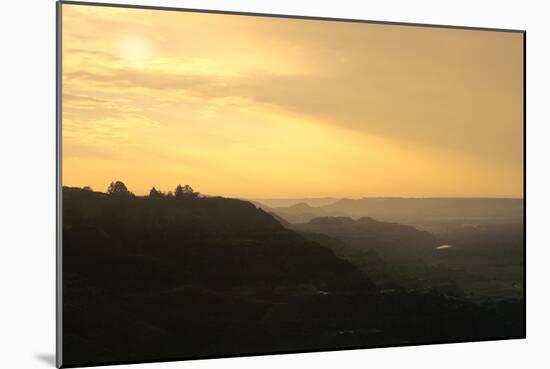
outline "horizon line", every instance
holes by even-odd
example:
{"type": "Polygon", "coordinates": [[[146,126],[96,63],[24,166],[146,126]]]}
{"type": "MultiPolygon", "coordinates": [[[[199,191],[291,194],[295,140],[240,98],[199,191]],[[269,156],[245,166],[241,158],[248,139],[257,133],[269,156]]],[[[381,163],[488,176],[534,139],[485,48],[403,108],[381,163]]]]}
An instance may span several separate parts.
{"type": "MultiPolygon", "coordinates": [[[[393,195],[353,196],[321,196],[309,197],[305,196],[287,197],[255,197],[235,195],[214,194],[204,193],[198,191],[201,195],[211,197],[221,197],[239,199],[252,201],[267,200],[325,200],[329,199],[340,200],[351,200],[374,199],[479,199],[524,200],[525,196],[464,196],[456,195],[444,196],[440,195],[420,196],[393,195]]],[[[83,189],[85,186],[78,186],[62,185],[62,188],[72,188],[83,189]]],[[[132,191],[135,196],[142,196],[147,197],[149,193],[136,193],[132,191]]],[[[93,192],[103,193],[107,194],[107,191],[92,189],[93,192]]],[[[173,192],[172,189],[166,192],[173,192]]]]}

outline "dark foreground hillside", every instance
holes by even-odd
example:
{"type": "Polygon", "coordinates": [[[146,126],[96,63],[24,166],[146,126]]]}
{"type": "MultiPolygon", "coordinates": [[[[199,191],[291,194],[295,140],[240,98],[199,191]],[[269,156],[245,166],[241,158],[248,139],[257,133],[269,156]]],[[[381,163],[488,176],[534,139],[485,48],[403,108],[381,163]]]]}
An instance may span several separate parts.
{"type": "Polygon", "coordinates": [[[73,188],[63,188],[63,353],[65,366],[113,362],[192,358],[213,356],[441,342],[521,337],[525,334],[523,303],[508,301],[490,302],[480,305],[435,291],[412,292],[398,286],[382,289],[351,264],[335,256],[333,251],[282,226],[275,218],[246,201],[221,198],[160,198],[111,195],[73,188]]]}

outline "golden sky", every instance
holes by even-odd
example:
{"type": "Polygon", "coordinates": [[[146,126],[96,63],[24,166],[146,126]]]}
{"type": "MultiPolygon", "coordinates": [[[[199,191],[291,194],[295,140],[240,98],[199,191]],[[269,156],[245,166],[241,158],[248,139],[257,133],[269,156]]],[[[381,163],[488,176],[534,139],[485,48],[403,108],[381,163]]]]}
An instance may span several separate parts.
{"type": "Polygon", "coordinates": [[[523,35],[519,33],[321,21],[86,6],[64,4],[63,9],[63,185],[88,186],[103,192],[112,180],[122,180],[136,194],[145,194],[153,185],[162,190],[172,190],[177,183],[189,184],[202,193],[247,198],[277,197],[450,196],[523,197],[523,35]]]}

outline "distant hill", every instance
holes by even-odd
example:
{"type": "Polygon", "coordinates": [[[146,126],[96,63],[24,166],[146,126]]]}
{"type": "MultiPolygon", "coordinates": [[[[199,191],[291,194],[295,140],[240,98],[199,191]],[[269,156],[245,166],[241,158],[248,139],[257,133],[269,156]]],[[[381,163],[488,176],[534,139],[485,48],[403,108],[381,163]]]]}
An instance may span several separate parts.
{"type": "Polygon", "coordinates": [[[324,212],[333,215],[343,215],[356,218],[367,216],[380,220],[409,222],[413,221],[465,219],[479,220],[488,219],[496,220],[501,219],[520,219],[523,215],[523,199],[491,198],[365,198],[361,199],[341,199],[323,207],[324,212]]]}
{"type": "Polygon", "coordinates": [[[301,223],[309,221],[310,219],[326,215],[326,213],[323,208],[311,206],[304,202],[302,202],[286,207],[271,208],[270,211],[282,218],[291,223],[301,223]]]}
{"type": "MultiPolygon", "coordinates": [[[[439,245],[443,242],[428,232],[419,230],[413,227],[396,223],[384,222],[365,217],[355,220],[349,217],[320,217],[313,219],[306,223],[293,225],[294,229],[304,232],[321,234],[344,242],[347,247],[359,251],[374,250],[383,257],[400,258],[419,258],[431,252],[435,246],[439,245]]],[[[333,241],[325,245],[335,247],[336,251],[341,252],[344,246],[333,241]]],[[[323,239],[317,239],[323,243],[323,239]]]]}
{"type": "Polygon", "coordinates": [[[319,207],[331,204],[340,199],[339,198],[329,197],[324,197],[322,198],[270,198],[252,199],[251,202],[255,203],[259,203],[266,206],[271,207],[269,208],[287,207],[301,203],[304,203],[310,206],[315,207],[319,207]]]}
{"type": "Polygon", "coordinates": [[[305,223],[314,218],[323,216],[360,218],[369,217],[379,220],[397,222],[408,224],[420,224],[426,222],[466,221],[517,222],[523,220],[523,199],[493,198],[406,198],[389,197],[385,198],[337,199],[320,199],[316,201],[305,199],[288,199],[266,203],[261,201],[253,202],[259,207],[282,218],[291,223],[305,223]],[[277,204],[291,204],[283,206],[277,204]]]}

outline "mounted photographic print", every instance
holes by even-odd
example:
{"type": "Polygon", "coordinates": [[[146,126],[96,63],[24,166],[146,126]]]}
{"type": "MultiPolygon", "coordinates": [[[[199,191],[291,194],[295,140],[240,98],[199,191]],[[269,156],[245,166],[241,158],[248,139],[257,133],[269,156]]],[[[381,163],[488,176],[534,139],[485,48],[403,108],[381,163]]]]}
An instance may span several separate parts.
{"type": "Polygon", "coordinates": [[[58,365],[65,367],[506,339],[525,338],[524,31],[443,26],[71,2],[58,2],[58,365]]]}

